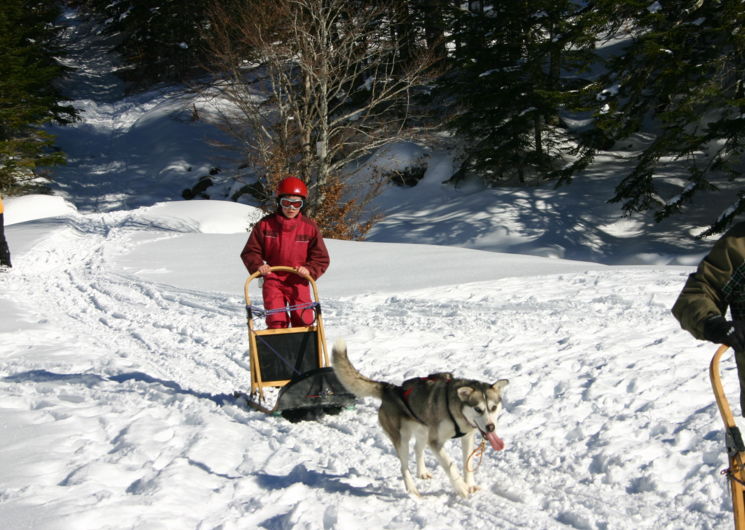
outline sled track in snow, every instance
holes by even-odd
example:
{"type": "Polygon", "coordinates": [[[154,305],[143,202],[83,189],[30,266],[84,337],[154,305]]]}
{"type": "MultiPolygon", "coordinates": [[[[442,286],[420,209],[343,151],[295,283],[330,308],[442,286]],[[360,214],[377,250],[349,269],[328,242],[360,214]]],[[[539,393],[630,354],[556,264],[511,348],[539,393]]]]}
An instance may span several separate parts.
{"type": "Polygon", "coordinates": [[[25,300],[41,314],[64,315],[65,322],[58,324],[68,331],[81,348],[100,349],[102,365],[108,364],[106,359],[112,356],[125,359],[156,378],[175,382],[201,392],[227,391],[229,386],[244,387],[247,381],[247,367],[242,300],[172,288],[140,281],[110,270],[109,263],[111,256],[131,247],[131,229],[91,221],[85,224],[63,228],[35,247],[30,253],[26,270],[13,272],[22,278],[25,292],[16,294],[19,300],[25,300]]]}

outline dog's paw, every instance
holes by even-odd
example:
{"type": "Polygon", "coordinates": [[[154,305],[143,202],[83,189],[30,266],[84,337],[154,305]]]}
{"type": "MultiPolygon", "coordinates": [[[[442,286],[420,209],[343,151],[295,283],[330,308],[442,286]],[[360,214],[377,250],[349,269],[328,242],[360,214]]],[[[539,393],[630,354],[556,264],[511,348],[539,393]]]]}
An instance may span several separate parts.
{"type": "Polygon", "coordinates": [[[410,497],[417,499],[421,498],[421,495],[418,490],[414,487],[415,488],[407,488],[407,492],[410,497]]]}
{"type": "Polygon", "coordinates": [[[407,470],[404,474],[404,483],[406,491],[410,496],[415,497],[421,497],[414,483],[414,481],[411,475],[407,470]]]}
{"type": "Polygon", "coordinates": [[[470,495],[475,493],[481,489],[480,487],[472,483],[461,482],[454,484],[454,486],[457,494],[462,498],[466,498],[470,495]]]}
{"type": "Polygon", "coordinates": [[[456,492],[458,495],[460,497],[464,499],[468,497],[469,493],[467,488],[456,488],[456,492]]]}

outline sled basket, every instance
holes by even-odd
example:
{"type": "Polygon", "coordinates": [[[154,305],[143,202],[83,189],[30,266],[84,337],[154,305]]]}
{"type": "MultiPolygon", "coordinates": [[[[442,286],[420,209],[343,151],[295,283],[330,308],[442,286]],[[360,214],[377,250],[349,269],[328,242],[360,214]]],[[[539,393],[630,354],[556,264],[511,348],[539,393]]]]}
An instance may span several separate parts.
{"type": "Polygon", "coordinates": [[[722,473],[727,476],[730,483],[730,487],[735,527],[736,530],[745,530],[745,446],[739,429],[736,424],[722,385],[719,367],[720,357],[727,351],[728,346],[722,345],[717,350],[710,364],[710,377],[717,404],[725,426],[725,443],[728,455],[729,468],[722,473]]]}
{"type": "Polygon", "coordinates": [[[280,390],[275,407],[284,417],[292,422],[307,420],[314,420],[324,415],[334,415],[353,405],[355,397],[347,391],[338,380],[332,367],[323,367],[306,372],[296,379],[294,379],[280,390]]]}
{"type": "MultiPolygon", "coordinates": [[[[335,414],[354,403],[354,396],[346,391],[337,379],[329,361],[317,288],[314,280],[308,276],[304,276],[311,286],[314,302],[309,308],[314,312],[313,324],[309,326],[277,329],[255,329],[254,316],[263,317],[263,312],[252,306],[249,293],[249,283],[259,275],[258,271],[250,276],[245,283],[244,290],[247,312],[251,384],[251,391],[246,400],[248,405],[257,410],[272,414],[280,414],[291,421],[314,420],[326,414],[335,414]],[[264,388],[280,388],[274,406],[268,406],[264,388]]],[[[271,267],[272,271],[298,273],[291,267],[271,267]]]]}

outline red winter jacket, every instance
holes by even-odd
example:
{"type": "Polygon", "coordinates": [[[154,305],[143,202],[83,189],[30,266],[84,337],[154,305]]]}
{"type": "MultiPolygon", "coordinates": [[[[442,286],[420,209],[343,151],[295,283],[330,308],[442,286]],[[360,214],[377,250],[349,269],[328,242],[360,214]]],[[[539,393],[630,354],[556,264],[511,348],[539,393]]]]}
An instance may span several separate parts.
{"type": "MultiPolygon", "coordinates": [[[[265,262],[271,266],[287,266],[292,267],[305,266],[314,280],[318,279],[328,268],[330,261],[329,255],[323,239],[315,222],[299,213],[294,219],[288,219],[280,213],[273,213],[263,218],[255,225],[241,254],[241,259],[251,275],[265,262]]],[[[290,273],[277,273],[279,279],[286,279],[293,276],[300,278],[290,273]]]]}

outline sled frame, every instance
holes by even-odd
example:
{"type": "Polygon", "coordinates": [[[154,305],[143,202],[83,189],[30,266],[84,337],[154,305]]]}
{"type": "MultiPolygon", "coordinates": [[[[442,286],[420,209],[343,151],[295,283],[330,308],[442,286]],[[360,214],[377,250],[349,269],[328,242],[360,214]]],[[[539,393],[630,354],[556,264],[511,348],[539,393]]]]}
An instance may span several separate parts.
{"type": "MultiPolygon", "coordinates": [[[[314,308],[315,316],[314,323],[310,326],[259,330],[255,328],[254,321],[250,311],[251,303],[249,288],[251,282],[261,275],[258,271],[248,277],[244,285],[244,294],[247,311],[247,324],[249,349],[251,387],[249,405],[256,409],[266,413],[271,413],[275,412],[274,408],[267,407],[263,404],[265,400],[264,388],[277,388],[287,385],[291,380],[292,375],[288,372],[285,377],[280,377],[270,380],[264,380],[260,359],[259,341],[263,340],[270,342],[274,336],[281,340],[281,336],[296,335],[298,340],[306,340],[312,343],[317,353],[313,368],[324,368],[330,366],[325,337],[322,313],[316,283],[311,277],[298,273],[295,268],[283,266],[273,266],[271,272],[289,272],[302,277],[308,281],[311,288],[313,301],[318,305],[314,308]]],[[[289,339],[293,337],[283,337],[289,339]]]]}
{"type": "Polygon", "coordinates": [[[722,474],[726,474],[729,481],[733,508],[735,530],[745,530],[745,446],[739,429],[736,424],[728,401],[725,395],[720,375],[719,363],[721,357],[728,349],[728,345],[721,345],[717,350],[710,363],[710,377],[718,408],[725,427],[725,442],[730,467],[722,474]]]}

